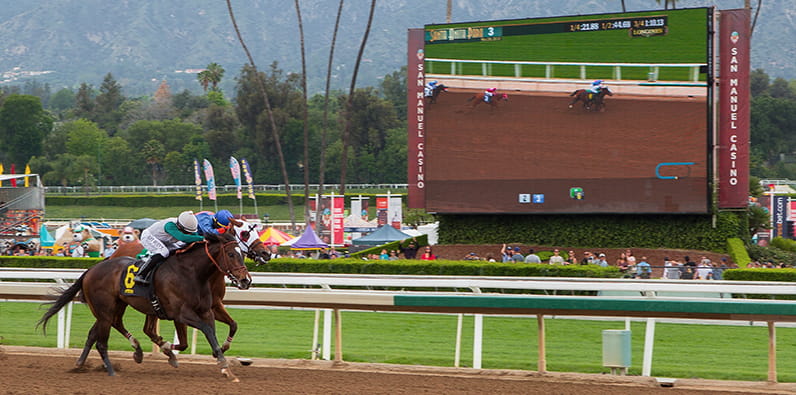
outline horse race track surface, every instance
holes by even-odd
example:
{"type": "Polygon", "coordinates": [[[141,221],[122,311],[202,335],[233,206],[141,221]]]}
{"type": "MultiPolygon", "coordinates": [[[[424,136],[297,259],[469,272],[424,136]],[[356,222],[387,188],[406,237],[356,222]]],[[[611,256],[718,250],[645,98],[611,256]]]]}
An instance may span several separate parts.
{"type": "Polygon", "coordinates": [[[796,389],[794,384],[778,384],[692,380],[680,380],[671,388],[661,388],[652,378],[556,373],[540,374],[528,371],[502,371],[353,363],[336,363],[323,361],[255,359],[250,366],[233,365],[233,370],[241,382],[233,383],[221,376],[212,359],[206,356],[180,356],[181,364],[177,369],[171,368],[164,359],[146,354],[143,364],[134,363],[129,352],[111,352],[110,356],[117,371],[115,378],[107,376],[95,350],[87,360],[91,368],[81,373],[70,372],[79,353],[77,349],[65,350],[5,346],[0,351],[0,394],[121,394],[125,393],[192,394],[461,394],[665,394],[733,394],[746,393],[793,394],[796,389]]]}

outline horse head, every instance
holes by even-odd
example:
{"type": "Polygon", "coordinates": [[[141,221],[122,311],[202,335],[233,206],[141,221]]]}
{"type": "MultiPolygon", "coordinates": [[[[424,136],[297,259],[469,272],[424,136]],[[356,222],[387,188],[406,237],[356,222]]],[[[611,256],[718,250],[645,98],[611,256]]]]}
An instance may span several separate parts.
{"type": "Polygon", "coordinates": [[[600,91],[600,95],[603,96],[607,95],[609,96],[613,96],[613,94],[608,87],[602,87],[600,91]]]}
{"type": "Polygon", "coordinates": [[[245,255],[254,261],[257,266],[267,263],[271,259],[271,255],[268,249],[259,238],[256,225],[243,220],[232,219],[229,226],[229,230],[234,234],[239,246],[245,255]]]}
{"type": "Polygon", "coordinates": [[[217,236],[209,233],[204,236],[208,243],[205,247],[208,255],[220,272],[227,276],[234,286],[243,290],[248,289],[251,284],[252,279],[244,262],[244,256],[236,236],[231,232],[224,232],[217,236]],[[219,248],[211,251],[209,244],[215,244],[219,248]]]}
{"type": "Polygon", "coordinates": [[[508,95],[505,93],[503,93],[499,95],[499,99],[501,100],[508,101],[508,95]]]}

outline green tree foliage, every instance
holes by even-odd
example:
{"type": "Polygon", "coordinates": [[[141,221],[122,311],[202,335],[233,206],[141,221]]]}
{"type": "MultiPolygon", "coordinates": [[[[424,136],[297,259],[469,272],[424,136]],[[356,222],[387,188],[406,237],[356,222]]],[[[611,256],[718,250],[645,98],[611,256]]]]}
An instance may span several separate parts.
{"type": "Polygon", "coordinates": [[[92,122],[83,119],[69,122],[64,124],[60,129],[66,133],[66,151],[71,154],[78,156],[82,155],[99,156],[101,148],[105,145],[108,138],[107,133],[92,122]]]}
{"type": "Polygon", "coordinates": [[[792,136],[796,130],[796,91],[792,85],[782,78],[778,78],[771,82],[769,76],[759,68],[751,73],[751,90],[753,98],[751,104],[751,159],[750,167],[752,175],[768,178],[796,178],[796,139],[792,136]]]}
{"type": "Polygon", "coordinates": [[[38,156],[42,154],[44,142],[53,129],[53,119],[42,107],[41,100],[37,96],[12,94],[6,98],[0,111],[0,142],[3,148],[3,159],[19,165],[24,166],[32,156],[38,156]]]}
{"type": "Polygon", "coordinates": [[[75,107],[76,101],[76,95],[72,90],[67,88],[63,88],[55,93],[50,97],[49,104],[49,108],[57,113],[62,113],[67,110],[75,107]]]}
{"type": "Polygon", "coordinates": [[[113,77],[111,73],[107,73],[100,87],[100,92],[97,96],[95,102],[96,103],[92,119],[96,121],[100,127],[108,131],[109,135],[114,135],[118,129],[124,115],[120,108],[125,99],[122,93],[122,87],[113,77]]]}
{"type": "Polygon", "coordinates": [[[95,105],[94,100],[94,96],[93,88],[85,82],[80,85],[75,97],[75,107],[73,111],[73,116],[76,118],[81,118],[92,119],[95,105]]]}

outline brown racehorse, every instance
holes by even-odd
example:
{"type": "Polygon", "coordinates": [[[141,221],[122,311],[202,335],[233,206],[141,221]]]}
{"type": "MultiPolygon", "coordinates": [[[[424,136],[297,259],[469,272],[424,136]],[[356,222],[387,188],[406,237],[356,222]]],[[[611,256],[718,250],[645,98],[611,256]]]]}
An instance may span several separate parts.
{"type": "Polygon", "coordinates": [[[468,99],[468,105],[472,111],[481,103],[488,104],[493,111],[497,107],[499,101],[508,101],[508,95],[505,93],[498,93],[494,95],[489,102],[485,101],[485,92],[479,92],[468,99]]]}
{"type": "Polygon", "coordinates": [[[573,108],[575,103],[582,100],[584,110],[591,111],[605,111],[605,101],[604,99],[606,95],[613,96],[613,94],[606,86],[600,89],[599,93],[594,93],[586,89],[579,89],[570,94],[569,96],[574,96],[574,99],[569,103],[568,108],[573,108]]]}
{"type": "MultiPolygon", "coordinates": [[[[255,225],[243,220],[230,219],[230,224],[225,230],[233,235],[243,253],[258,265],[266,263],[270,260],[270,252],[260,239],[255,225]]],[[[222,351],[227,352],[237,331],[237,323],[231,316],[222,302],[226,291],[226,284],[223,277],[219,277],[211,285],[211,291],[213,298],[213,304],[212,308],[215,320],[226,324],[229,328],[228,335],[221,347],[222,351]]],[[[184,351],[188,346],[185,340],[187,336],[187,326],[174,321],[178,339],[181,339],[178,344],[171,345],[171,350],[184,351]]],[[[123,252],[128,256],[135,257],[142,251],[143,246],[135,250],[130,249],[123,252]]],[[[156,329],[157,315],[147,316],[147,320],[153,320],[152,324],[156,329]]]]}
{"type": "MultiPolygon", "coordinates": [[[[234,380],[238,381],[231,371],[217,340],[215,331],[211,285],[225,275],[240,289],[249,289],[251,279],[234,235],[230,233],[217,236],[207,235],[205,241],[192,244],[182,252],[170,256],[153,275],[152,285],[165,315],[177,324],[190,326],[201,330],[209,343],[223,375],[234,380]]],[[[111,326],[127,337],[135,349],[134,359],[140,363],[142,356],[140,345],[123,326],[122,317],[128,305],[147,315],[144,331],[169,357],[169,363],[176,367],[176,362],[169,343],[164,341],[156,332],[153,319],[148,318],[156,313],[152,303],[144,296],[123,295],[121,281],[124,275],[125,291],[133,287],[137,261],[133,258],[121,257],[102,261],[88,270],[68,289],[61,291],[58,298],[38,322],[46,328],[47,321],[80,293],[97,320],[90,330],[82,352],[76,363],[76,369],[82,369],[89,352],[95,344],[109,375],[116,375],[107,353],[109,333],[111,326]]],[[[187,339],[180,339],[180,344],[185,344],[187,339]]]]}

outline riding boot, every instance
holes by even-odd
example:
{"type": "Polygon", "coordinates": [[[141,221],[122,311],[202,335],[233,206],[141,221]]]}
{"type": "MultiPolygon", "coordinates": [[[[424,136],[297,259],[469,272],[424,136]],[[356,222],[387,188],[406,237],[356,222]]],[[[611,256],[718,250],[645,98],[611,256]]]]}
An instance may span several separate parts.
{"type": "Polygon", "coordinates": [[[163,256],[159,254],[155,254],[142,264],[134,278],[134,281],[142,284],[147,285],[150,283],[150,275],[159,264],[165,260],[163,256]]]}

